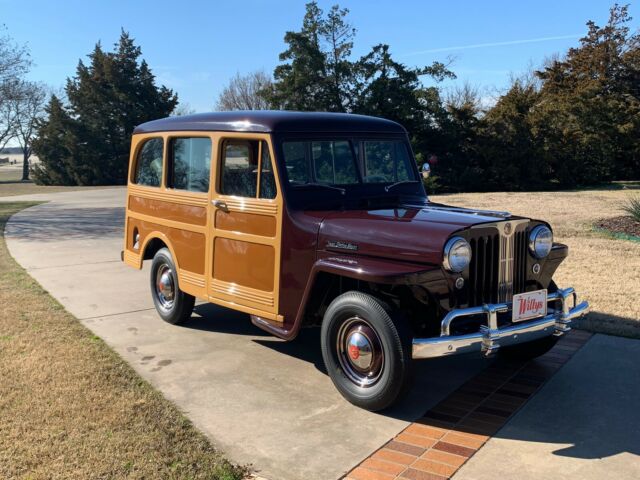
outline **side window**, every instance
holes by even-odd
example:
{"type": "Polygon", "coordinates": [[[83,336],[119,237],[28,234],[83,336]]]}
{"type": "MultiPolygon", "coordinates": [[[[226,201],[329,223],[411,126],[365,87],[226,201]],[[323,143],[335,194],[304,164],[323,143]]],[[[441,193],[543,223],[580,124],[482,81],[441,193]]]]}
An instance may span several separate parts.
{"type": "Polygon", "coordinates": [[[137,156],[134,183],[146,186],[159,187],[162,179],[163,159],[163,138],[153,138],[145,141],[137,156]]]}
{"type": "Polygon", "coordinates": [[[225,195],[232,195],[244,197],[251,197],[255,198],[257,193],[258,161],[257,142],[232,140],[224,142],[222,162],[220,192],[225,195]]]}
{"type": "Polygon", "coordinates": [[[258,197],[258,182],[259,184],[259,198],[272,199],[276,197],[277,191],[273,170],[273,166],[267,143],[259,140],[228,140],[223,143],[221,168],[220,189],[220,194],[254,198],[258,197]]]}
{"type": "Polygon", "coordinates": [[[208,192],[209,188],[210,167],[211,155],[211,140],[208,138],[191,137],[193,138],[175,138],[171,140],[169,145],[170,163],[168,186],[172,188],[197,192],[208,192]]]}

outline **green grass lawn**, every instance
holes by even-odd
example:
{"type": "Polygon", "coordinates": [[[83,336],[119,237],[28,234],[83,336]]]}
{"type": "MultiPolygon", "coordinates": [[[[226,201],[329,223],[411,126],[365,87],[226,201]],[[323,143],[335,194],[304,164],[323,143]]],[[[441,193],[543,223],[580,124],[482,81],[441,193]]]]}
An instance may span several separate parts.
{"type": "Polygon", "coordinates": [[[168,401],[101,340],[82,325],[32,279],[10,256],[4,240],[4,225],[11,215],[36,203],[18,202],[0,202],[0,345],[0,478],[46,479],[109,478],[217,479],[234,480],[244,478],[249,470],[229,463],[194,426],[168,401]]]}

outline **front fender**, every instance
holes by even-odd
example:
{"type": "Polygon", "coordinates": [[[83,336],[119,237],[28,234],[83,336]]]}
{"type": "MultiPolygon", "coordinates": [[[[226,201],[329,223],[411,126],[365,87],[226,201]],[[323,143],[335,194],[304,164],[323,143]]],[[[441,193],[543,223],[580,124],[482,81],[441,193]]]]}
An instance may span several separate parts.
{"type": "Polygon", "coordinates": [[[411,284],[422,283],[427,275],[434,270],[440,270],[439,266],[434,266],[402,262],[386,259],[342,255],[331,252],[319,252],[318,257],[314,265],[307,286],[307,290],[318,272],[325,272],[335,274],[368,282],[382,284],[411,284]]]}
{"type": "Polygon", "coordinates": [[[425,283],[432,279],[435,273],[440,277],[441,267],[423,264],[416,264],[376,258],[351,256],[322,251],[318,253],[317,258],[311,269],[294,321],[290,323],[285,320],[284,328],[273,324],[264,319],[257,317],[252,317],[253,324],[285,340],[291,340],[296,337],[301,327],[309,297],[313,289],[317,276],[322,272],[373,283],[392,285],[409,285],[425,283]]]}

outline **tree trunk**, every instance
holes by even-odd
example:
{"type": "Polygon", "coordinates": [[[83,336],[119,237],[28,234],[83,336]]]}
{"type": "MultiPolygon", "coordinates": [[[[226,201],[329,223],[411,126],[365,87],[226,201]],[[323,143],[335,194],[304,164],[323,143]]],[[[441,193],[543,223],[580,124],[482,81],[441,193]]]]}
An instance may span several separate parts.
{"type": "Polygon", "coordinates": [[[22,177],[22,181],[28,181],[29,179],[29,159],[30,155],[27,149],[23,149],[23,166],[22,177]]]}

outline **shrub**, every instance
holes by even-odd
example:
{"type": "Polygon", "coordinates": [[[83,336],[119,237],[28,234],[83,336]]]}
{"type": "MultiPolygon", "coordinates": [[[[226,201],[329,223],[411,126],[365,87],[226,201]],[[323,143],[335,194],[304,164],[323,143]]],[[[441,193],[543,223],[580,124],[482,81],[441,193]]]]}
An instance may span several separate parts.
{"type": "Polygon", "coordinates": [[[629,198],[628,200],[622,207],[623,210],[630,215],[637,221],[640,222],[640,196],[629,198]]]}

